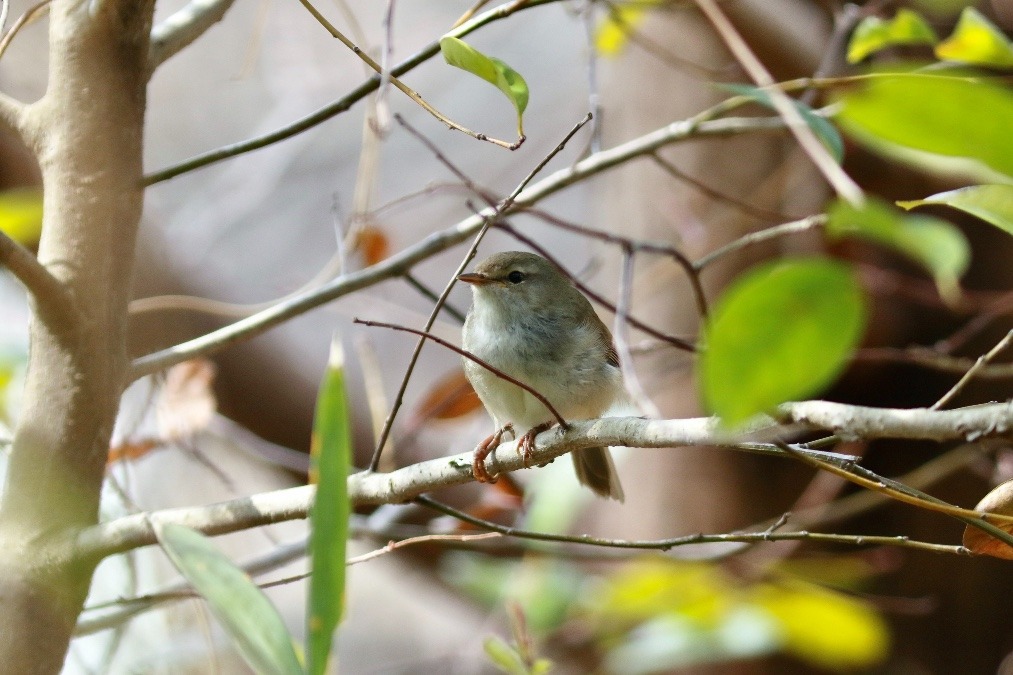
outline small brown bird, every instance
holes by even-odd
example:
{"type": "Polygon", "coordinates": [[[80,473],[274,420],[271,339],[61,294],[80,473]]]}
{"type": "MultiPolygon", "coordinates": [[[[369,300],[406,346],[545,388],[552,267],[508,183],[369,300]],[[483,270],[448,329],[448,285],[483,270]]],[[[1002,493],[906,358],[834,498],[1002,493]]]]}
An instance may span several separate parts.
{"type": "MultiPolygon", "coordinates": [[[[554,264],[531,252],[508,252],[491,255],[471,273],[461,274],[458,279],[472,285],[473,302],[463,329],[463,349],[541,393],[566,420],[596,419],[617,405],[630,405],[610,332],[596,314],[588,300],[554,264]]],[[[529,455],[536,435],[552,425],[552,415],[535,396],[466,358],[463,363],[466,375],[498,429],[477,447],[474,470],[477,480],[491,481],[482,461],[508,430],[523,433],[517,448],[529,455]]],[[[572,451],[577,480],[601,496],[623,501],[624,496],[610,452],[603,446],[572,451]]]]}

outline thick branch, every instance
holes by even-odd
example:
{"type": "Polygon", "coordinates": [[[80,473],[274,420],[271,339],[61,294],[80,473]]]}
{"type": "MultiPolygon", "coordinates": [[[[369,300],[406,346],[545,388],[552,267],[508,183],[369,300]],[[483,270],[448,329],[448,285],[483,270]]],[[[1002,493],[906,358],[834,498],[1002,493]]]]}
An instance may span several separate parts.
{"type": "MultiPolygon", "coordinates": [[[[250,339],[284,322],[330,301],[393,277],[402,276],[418,263],[469,238],[479,230],[487,219],[495,215],[495,208],[489,207],[450,228],[433,234],[417,244],[373,266],[342,276],[323,286],[287,300],[275,306],[188,342],[135,359],[131,373],[131,379],[154,373],[186,360],[213,353],[235,342],[250,339]]],[[[527,188],[517,195],[512,206],[498,214],[504,216],[534,204],[580,181],[636,158],[650,155],[661,147],[692,138],[730,135],[750,131],[782,130],[784,123],[779,117],[764,118],[729,118],[700,122],[693,120],[679,121],[610,149],[596,153],[569,167],[559,170],[527,188]]]]}
{"type": "MultiPolygon", "coordinates": [[[[784,435],[798,430],[798,425],[811,429],[836,429],[839,434],[863,439],[898,438],[949,441],[970,437],[999,436],[1008,437],[1013,426],[1013,403],[992,404],[950,411],[879,409],[818,401],[784,404],[779,408],[778,417],[795,425],[788,427],[761,421],[748,430],[750,435],[784,435]],[[846,430],[836,426],[846,420],[850,423],[846,430]]],[[[221,534],[288,520],[305,518],[314,496],[314,487],[302,486],[205,506],[173,509],[147,514],[132,515],[88,528],[54,552],[55,557],[95,559],[155,543],[150,520],[182,524],[209,534],[221,534]]],[[[619,446],[653,448],[688,446],[718,446],[788,457],[792,455],[770,445],[745,441],[743,435],[724,431],[714,418],[651,420],[628,417],[572,422],[568,432],[555,428],[538,435],[531,461],[541,465],[573,449],[601,446],[619,446]]],[[[362,472],[349,477],[349,494],[354,504],[401,503],[428,491],[472,481],[472,452],[421,462],[387,474],[362,472]]],[[[516,450],[516,441],[500,445],[485,461],[490,473],[520,470],[525,462],[516,450]]],[[[812,456],[847,468],[851,460],[838,455],[812,452],[812,456]]]]}

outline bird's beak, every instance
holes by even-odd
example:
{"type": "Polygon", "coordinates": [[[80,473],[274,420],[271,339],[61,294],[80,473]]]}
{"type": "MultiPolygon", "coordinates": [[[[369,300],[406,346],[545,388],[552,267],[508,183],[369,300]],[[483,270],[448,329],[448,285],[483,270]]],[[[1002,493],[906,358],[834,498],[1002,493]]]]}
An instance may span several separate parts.
{"type": "Polygon", "coordinates": [[[478,273],[464,273],[457,277],[458,280],[467,283],[477,285],[485,285],[493,282],[493,279],[484,274],[478,273]]]}

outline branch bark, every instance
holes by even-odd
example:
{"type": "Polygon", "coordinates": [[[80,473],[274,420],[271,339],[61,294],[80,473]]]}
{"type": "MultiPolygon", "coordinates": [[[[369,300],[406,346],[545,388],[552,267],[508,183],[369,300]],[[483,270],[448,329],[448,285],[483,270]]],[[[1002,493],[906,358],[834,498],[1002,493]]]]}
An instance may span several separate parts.
{"type": "MultiPolygon", "coordinates": [[[[718,446],[791,458],[790,454],[769,445],[747,441],[751,437],[779,437],[805,429],[820,430],[835,429],[841,435],[862,439],[899,438],[949,441],[990,436],[1009,437],[1013,428],[1013,402],[944,411],[925,409],[883,409],[816,401],[783,404],[776,415],[785,425],[762,420],[741,433],[725,432],[715,418],[655,420],[627,417],[571,422],[567,432],[557,427],[538,435],[531,461],[541,465],[574,449],[601,446],[656,448],[687,446],[718,446]]],[[[85,559],[94,563],[103,557],[156,543],[151,521],[180,524],[214,535],[289,520],[305,518],[315,493],[313,486],[302,486],[204,506],[172,509],[148,514],[135,514],[91,527],[57,541],[48,553],[58,559],[85,559]]],[[[471,452],[421,462],[389,473],[360,472],[349,477],[349,496],[355,505],[405,502],[428,491],[473,481],[471,452]]],[[[523,458],[516,452],[516,442],[501,444],[485,461],[490,474],[523,469],[523,458]]],[[[846,467],[851,459],[844,456],[815,452],[811,455],[846,467]]]]}

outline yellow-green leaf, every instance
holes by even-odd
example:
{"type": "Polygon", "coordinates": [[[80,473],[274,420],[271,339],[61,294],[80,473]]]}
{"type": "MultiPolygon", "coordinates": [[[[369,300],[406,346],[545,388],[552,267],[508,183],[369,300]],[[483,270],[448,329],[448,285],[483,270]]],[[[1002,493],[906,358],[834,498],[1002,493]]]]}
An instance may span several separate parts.
{"type": "Polygon", "coordinates": [[[982,176],[985,181],[998,182],[996,171],[1013,180],[1013,136],[1010,132],[1010,121],[1013,117],[1013,90],[979,79],[933,75],[898,74],[867,78],[864,85],[846,90],[839,99],[843,106],[837,118],[846,132],[876,151],[929,171],[953,174],[982,176]]]}
{"type": "Polygon", "coordinates": [[[35,188],[18,188],[0,192],[0,230],[14,240],[26,246],[33,246],[38,243],[41,234],[43,202],[41,189],[35,188]]]}
{"type": "Polygon", "coordinates": [[[310,542],[309,546],[311,569],[307,607],[307,670],[312,675],[320,675],[326,671],[334,633],[343,612],[345,584],[345,560],[350,510],[347,482],[351,458],[350,414],[345,387],[343,357],[339,342],[335,339],[318,395],[311,446],[310,482],[317,485],[316,495],[310,511],[310,542]]]}
{"type": "Polygon", "coordinates": [[[890,637],[886,623],[875,611],[865,604],[841,594],[804,584],[764,584],[755,588],[754,602],[775,617],[780,625],[784,650],[820,667],[832,670],[848,670],[871,667],[883,662],[889,653],[890,637]]]}
{"type": "Polygon", "coordinates": [[[869,16],[862,20],[852,33],[847,50],[847,59],[849,63],[857,63],[871,54],[888,47],[902,45],[935,44],[938,39],[933,29],[921,15],[914,11],[902,7],[892,19],[885,20],[875,16],[869,16]]]}
{"type": "Polygon", "coordinates": [[[260,589],[205,536],[189,528],[155,521],[153,527],[159,542],[171,561],[196,590],[207,602],[211,610],[232,637],[238,651],[255,673],[302,674],[303,670],[294,649],[291,637],[280,615],[260,589]]]}
{"type": "Polygon", "coordinates": [[[938,58],[971,64],[1005,68],[1013,67],[1013,44],[1003,32],[973,7],[967,7],[963,11],[952,35],[936,47],[935,51],[938,58]]]}
{"type": "Polygon", "coordinates": [[[910,209],[918,206],[936,204],[944,205],[964,211],[1000,228],[1013,236],[1013,185],[977,185],[932,195],[920,200],[898,201],[897,205],[905,209],[910,209]]]}
{"type": "Polygon", "coordinates": [[[865,307],[861,291],[849,268],[841,263],[825,259],[807,258],[762,264],[745,273],[728,288],[715,307],[705,328],[704,346],[698,362],[698,379],[703,405],[729,425],[735,425],[758,413],[769,411],[781,403],[814,395],[832,383],[843,369],[865,331],[865,307]]]}
{"type": "Polygon", "coordinates": [[[863,207],[856,207],[838,199],[828,210],[827,232],[834,236],[859,236],[889,247],[907,256],[924,267],[932,274],[941,295],[950,303],[959,298],[959,279],[969,266],[971,251],[966,238],[960,230],[946,220],[925,216],[910,216],[884,202],[869,198],[863,207]]]}
{"type": "Polygon", "coordinates": [[[629,36],[643,21],[647,12],[651,5],[659,4],[660,0],[643,0],[610,5],[607,17],[599,24],[595,32],[594,45],[597,52],[604,56],[615,56],[621,53],[629,41],[629,36]]]}
{"type": "Polygon", "coordinates": [[[529,99],[529,89],[523,77],[504,62],[496,58],[487,56],[458,38],[446,36],[440,39],[440,48],[446,62],[450,65],[471,73],[494,85],[509,99],[516,109],[518,121],[518,134],[523,136],[522,118],[529,99]]]}

